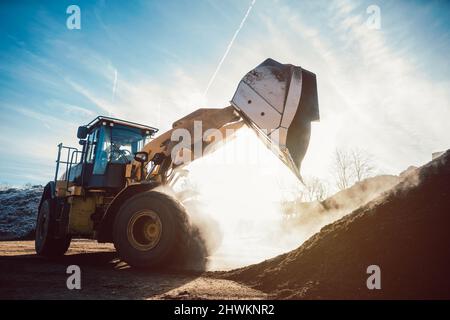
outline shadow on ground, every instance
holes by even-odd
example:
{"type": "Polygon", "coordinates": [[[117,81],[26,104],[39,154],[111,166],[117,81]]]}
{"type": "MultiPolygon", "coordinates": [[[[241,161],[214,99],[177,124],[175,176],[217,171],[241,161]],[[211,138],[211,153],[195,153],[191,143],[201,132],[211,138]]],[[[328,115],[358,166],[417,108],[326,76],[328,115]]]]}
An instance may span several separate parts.
{"type": "Polygon", "coordinates": [[[27,254],[8,256],[0,256],[0,299],[148,299],[179,287],[198,278],[200,274],[195,272],[185,271],[181,274],[178,270],[171,270],[164,271],[160,270],[153,271],[134,269],[119,260],[115,252],[92,252],[67,255],[56,259],[47,259],[39,257],[34,254],[27,254]],[[66,284],[67,278],[71,275],[66,272],[68,265],[78,265],[81,270],[81,290],[68,290],[66,284]]]}

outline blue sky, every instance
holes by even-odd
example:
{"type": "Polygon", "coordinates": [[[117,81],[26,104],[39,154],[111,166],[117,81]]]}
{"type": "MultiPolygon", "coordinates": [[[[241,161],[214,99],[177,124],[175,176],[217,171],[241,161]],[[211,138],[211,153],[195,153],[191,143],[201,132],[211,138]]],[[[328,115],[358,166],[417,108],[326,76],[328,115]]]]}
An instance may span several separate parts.
{"type": "Polygon", "coordinates": [[[1,1],[0,6],[0,182],[13,184],[44,183],[52,178],[57,143],[76,144],[76,128],[100,114],[111,115],[168,129],[173,121],[199,107],[225,107],[230,99],[240,78],[249,70],[268,57],[287,63],[297,64],[318,74],[319,100],[322,121],[314,125],[311,145],[303,167],[304,174],[328,178],[332,153],[336,147],[359,147],[368,150],[380,172],[398,173],[410,165],[419,165],[428,161],[433,151],[448,149],[450,144],[448,129],[450,117],[450,68],[448,57],[450,50],[450,3],[446,1],[318,1],[256,0],[254,5],[206,96],[203,93],[226,48],[248,9],[251,1],[216,0],[200,1],[1,1]],[[66,29],[66,8],[73,3],[81,8],[81,30],[66,29]],[[381,9],[381,27],[378,31],[366,28],[367,7],[374,4],[381,9]]]}

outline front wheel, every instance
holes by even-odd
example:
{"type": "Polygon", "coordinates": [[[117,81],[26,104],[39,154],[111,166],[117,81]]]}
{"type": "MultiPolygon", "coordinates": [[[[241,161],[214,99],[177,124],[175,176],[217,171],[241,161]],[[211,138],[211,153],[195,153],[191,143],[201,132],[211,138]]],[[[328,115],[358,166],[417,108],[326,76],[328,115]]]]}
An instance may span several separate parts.
{"type": "Polygon", "coordinates": [[[192,233],[185,210],[177,201],[162,193],[154,191],[149,191],[134,196],[126,201],[119,210],[115,219],[113,230],[113,234],[114,244],[121,258],[131,265],[138,267],[154,268],[183,263],[187,256],[192,250],[192,243],[200,240],[192,237],[192,233]]]}
{"type": "Polygon", "coordinates": [[[37,219],[36,226],[35,249],[37,254],[43,256],[52,257],[64,255],[70,245],[71,238],[67,236],[63,238],[55,238],[54,208],[51,199],[46,199],[41,205],[38,215],[37,219]]]}

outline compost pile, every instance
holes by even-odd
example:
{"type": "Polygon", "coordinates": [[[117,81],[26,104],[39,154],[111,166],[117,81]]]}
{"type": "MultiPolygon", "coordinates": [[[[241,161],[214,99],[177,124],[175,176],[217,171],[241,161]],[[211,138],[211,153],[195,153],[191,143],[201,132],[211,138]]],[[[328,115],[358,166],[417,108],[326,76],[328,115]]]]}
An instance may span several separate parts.
{"type": "Polygon", "coordinates": [[[26,186],[22,188],[2,187],[0,189],[0,240],[34,239],[34,231],[38,206],[43,191],[43,187],[39,185],[33,186],[26,186]]]}
{"type": "Polygon", "coordinates": [[[450,278],[448,274],[450,267],[450,150],[445,154],[422,167],[402,175],[403,179],[388,192],[380,196],[337,221],[323,228],[297,249],[261,263],[232,271],[224,275],[225,278],[235,280],[272,294],[277,298],[301,299],[413,299],[450,298],[450,278]],[[381,272],[381,290],[368,290],[366,283],[368,278],[367,269],[371,265],[379,265],[381,272]]]}

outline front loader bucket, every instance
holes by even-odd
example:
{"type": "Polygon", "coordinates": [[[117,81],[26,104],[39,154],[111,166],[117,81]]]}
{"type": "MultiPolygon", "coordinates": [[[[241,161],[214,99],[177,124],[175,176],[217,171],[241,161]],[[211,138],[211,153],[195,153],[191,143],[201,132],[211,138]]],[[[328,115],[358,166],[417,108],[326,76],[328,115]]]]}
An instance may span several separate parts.
{"type": "Polygon", "coordinates": [[[315,74],[299,67],[289,64],[282,64],[272,59],[268,59],[245,75],[239,84],[231,103],[239,112],[247,124],[254,129],[258,136],[295,174],[301,181],[300,168],[309,143],[311,130],[311,121],[319,121],[319,114],[316,78],[315,74]]]}

